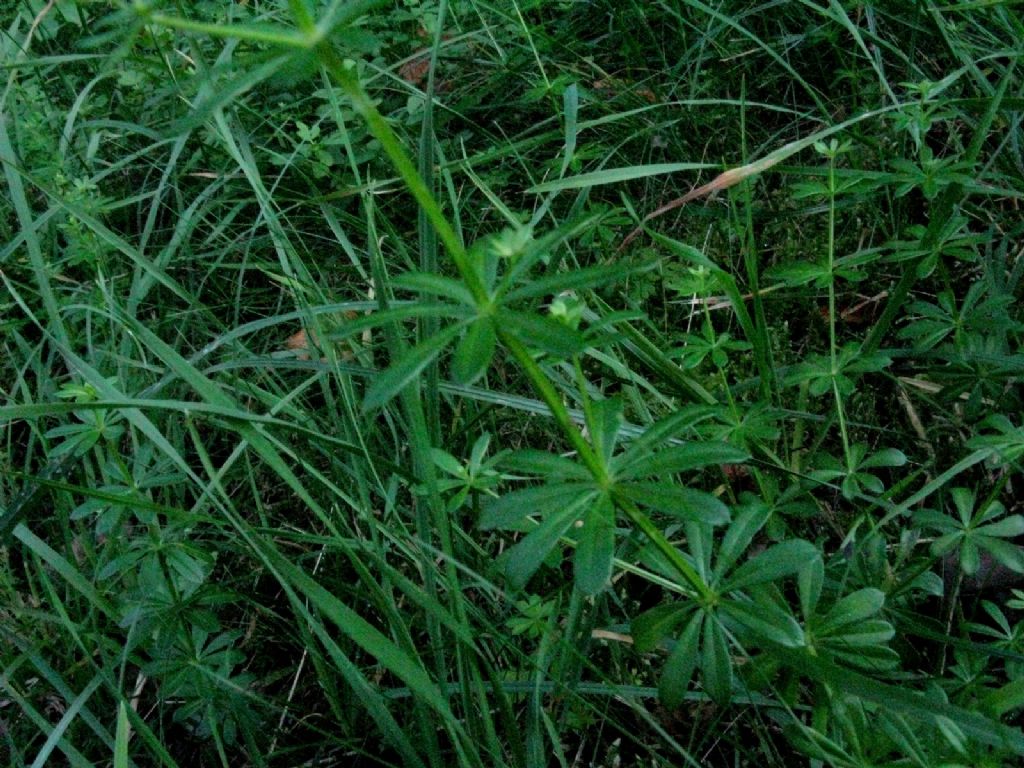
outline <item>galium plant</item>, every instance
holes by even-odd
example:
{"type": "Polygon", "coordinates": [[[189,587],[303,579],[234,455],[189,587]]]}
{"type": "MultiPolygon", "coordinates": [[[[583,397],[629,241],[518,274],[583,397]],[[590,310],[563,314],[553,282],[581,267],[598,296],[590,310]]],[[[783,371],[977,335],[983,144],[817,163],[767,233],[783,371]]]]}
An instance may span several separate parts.
{"type": "Polygon", "coordinates": [[[1019,420],[1019,227],[1012,215],[1020,190],[1017,52],[1024,33],[1007,7],[893,9],[840,3],[732,11],[703,5],[517,4],[295,0],[235,5],[23,3],[5,19],[9,78],[0,99],[0,156],[8,195],[0,203],[6,385],[0,415],[8,448],[2,492],[2,737],[12,765],[209,765],[356,762],[411,765],[674,764],[1009,765],[1022,754],[1017,603],[993,593],[934,627],[946,555],[969,577],[988,556],[1013,572],[1024,571],[1013,495],[1024,447],[1019,420]]]}

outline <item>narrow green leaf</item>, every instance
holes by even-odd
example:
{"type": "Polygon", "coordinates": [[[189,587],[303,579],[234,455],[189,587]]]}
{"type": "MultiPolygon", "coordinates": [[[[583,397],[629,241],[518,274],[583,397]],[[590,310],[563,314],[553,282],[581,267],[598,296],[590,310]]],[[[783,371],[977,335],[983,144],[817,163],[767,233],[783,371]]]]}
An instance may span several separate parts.
{"type": "Polygon", "coordinates": [[[666,707],[672,709],[681,705],[684,700],[698,660],[700,633],[703,624],[707,617],[702,611],[696,611],[681,634],[662,671],[658,686],[659,697],[666,707]]]}
{"type": "Polygon", "coordinates": [[[645,653],[655,649],[660,641],[669,635],[674,627],[684,620],[692,610],[692,605],[679,601],[669,602],[646,611],[632,620],[630,628],[636,650],[645,653]]]}
{"type": "Polygon", "coordinates": [[[714,570],[716,574],[720,576],[728,572],[739,557],[752,543],[755,535],[767,522],[771,514],[771,508],[763,502],[744,503],[739,509],[735,519],[728,528],[718,549],[714,570]]]}
{"type": "Polygon", "coordinates": [[[691,442],[666,448],[649,457],[638,457],[629,465],[622,468],[620,478],[631,479],[639,477],[660,476],[699,469],[713,465],[742,463],[749,458],[749,453],[723,442],[691,442]]]}
{"type": "Polygon", "coordinates": [[[936,724],[940,732],[946,740],[949,745],[953,747],[955,751],[966,756],[966,741],[964,733],[955,722],[944,716],[938,716],[936,719],[936,724]]]}
{"type": "Polygon", "coordinates": [[[254,538],[253,542],[258,548],[263,556],[284,579],[310,600],[315,607],[353,642],[380,662],[382,666],[407,685],[439,714],[447,718],[454,718],[446,700],[421,664],[420,660],[410,655],[301,569],[290,562],[267,541],[254,538]]]}
{"type": "Polygon", "coordinates": [[[267,43],[291,49],[307,49],[316,41],[296,30],[281,26],[265,23],[222,25],[196,21],[186,18],[161,14],[151,14],[148,20],[154,24],[177,29],[205,34],[215,37],[230,38],[267,43]]]}
{"type": "Polygon", "coordinates": [[[697,418],[691,409],[683,408],[644,427],[642,431],[614,461],[612,465],[616,470],[627,467],[639,461],[649,458],[654,448],[672,438],[695,423],[697,418]]]}
{"type": "Polygon", "coordinates": [[[893,625],[886,621],[879,619],[861,621],[854,625],[847,626],[836,638],[846,646],[857,647],[879,646],[894,638],[895,632],[893,625]]]}
{"type": "Polygon", "coordinates": [[[614,530],[615,524],[614,509],[607,496],[598,499],[585,514],[582,528],[575,528],[578,540],[574,563],[574,573],[576,586],[584,595],[594,595],[606,587],[611,576],[614,553],[614,530]]]}
{"type": "Polygon", "coordinates": [[[720,624],[711,616],[704,622],[701,660],[702,680],[706,691],[713,701],[723,706],[729,703],[732,692],[733,671],[726,635],[720,624]]]}
{"type": "Polygon", "coordinates": [[[798,588],[802,613],[805,618],[813,615],[820,599],[822,589],[824,582],[824,564],[822,558],[818,557],[813,559],[802,568],[798,576],[798,588]]]}
{"type": "Polygon", "coordinates": [[[900,450],[893,448],[889,448],[877,452],[869,456],[860,464],[859,469],[877,468],[886,467],[900,467],[905,465],[908,460],[905,454],[900,450]]]}
{"type": "Polygon", "coordinates": [[[997,561],[1002,565],[1017,573],[1024,573],[1024,548],[1012,542],[983,535],[976,535],[972,537],[979,547],[985,550],[997,561]]]}
{"type": "Polygon", "coordinates": [[[380,373],[367,390],[363,400],[362,411],[367,413],[385,404],[416,379],[426,366],[440,354],[460,332],[460,325],[453,325],[408,351],[402,358],[380,373]]]}
{"type": "Polygon", "coordinates": [[[58,748],[64,749],[65,743],[64,735],[71,723],[75,721],[80,711],[95,691],[103,683],[103,675],[97,674],[75,699],[69,703],[61,718],[48,735],[47,739],[41,746],[30,768],[43,768],[50,763],[50,758],[54,750],[58,748]]]}
{"type": "Polygon", "coordinates": [[[544,515],[578,505],[586,495],[596,493],[592,485],[580,483],[550,483],[507,493],[497,499],[487,502],[478,526],[482,530],[506,528],[518,525],[529,515],[544,515]]]}
{"type": "Polygon", "coordinates": [[[392,279],[392,285],[396,288],[408,290],[431,295],[440,296],[465,305],[474,306],[475,302],[471,293],[462,282],[437,274],[424,272],[406,272],[392,279]]]}
{"type": "Polygon", "coordinates": [[[975,529],[975,533],[985,536],[1009,539],[1017,537],[1024,534],[1024,516],[1020,515],[1011,515],[996,522],[983,525],[975,529]]]}
{"type": "Polygon", "coordinates": [[[678,486],[670,483],[640,482],[631,482],[615,485],[615,492],[620,493],[640,505],[684,519],[711,525],[721,525],[729,522],[730,516],[729,508],[720,500],[708,493],[678,486]]]}
{"type": "Polygon", "coordinates": [[[774,581],[785,576],[797,574],[804,568],[809,560],[820,555],[819,551],[812,543],[802,540],[789,540],[773,546],[739,566],[721,587],[722,591],[734,591],[758,584],[774,581]]]}
{"type": "Polygon", "coordinates": [[[564,176],[574,156],[577,141],[579,97],[577,83],[573,83],[565,89],[563,96],[563,103],[565,143],[560,175],[564,176]]]}
{"type": "Polygon", "coordinates": [[[833,632],[841,627],[862,622],[878,613],[884,604],[886,596],[880,590],[872,588],[864,588],[845,596],[838,601],[834,605],[816,628],[819,633],[827,634],[833,632]]]}
{"type": "Polygon", "coordinates": [[[622,400],[618,396],[601,400],[591,401],[588,416],[587,426],[590,433],[591,442],[598,456],[602,457],[607,467],[614,452],[622,420],[622,400]]]}
{"type": "Polygon", "coordinates": [[[1024,738],[1019,729],[1003,725],[976,712],[952,705],[937,693],[922,693],[905,686],[890,685],[882,683],[855,671],[841,667],[820,656],[813,656],[804,650],[775,647],[772,652],[795,671],[841,690],[850,695],[854,695],[934,726],[938,717],[946,717],[955,722],[964,733],[982,743],[1009,750],[1020,756],[1024,756],[1024,738]]]}
{"type": "Polygon", "coordinates": [[[569,189],[578,189],[627,181],[654,176],[693,170],[718,169],[718,164],[691,163],[674,163],[643,165],[606,169],[542,183],[531,188],[527,191],[538,194],[569,189]]]}
{"type": "Polygon", "coordinates": [[[568,509],[550,515],[523,539],[501,556],[500,560],[507,577],[514,588],[520,588],[526,584],[561,538],[573,525],[579,517],[577,513],[578,505],[574,505],[568,509]]]}
{"type": "Polygon", "coordinates": [[[113,768],[128,768],[128,753],[130,730],[126,704],[123,700],[119,702],[115,739],[115,745],[113,761],[113,768]]]}
{"type": "Polygon", "coordinates": [[[519,312],[503,311],[496,319],[503,331],[507,330],[513,334],[525,345],[548,353],[559,358],[569,358],[583,352],[586,347],[586,341],[580,333],[566,325],[544,316],[527,314],[519,312]]]}
{"type": "Polygon", "coordinates": [[[464,385],[470,385],[482,376],[490,365],[496,346],[496,335],[493,322],[489,317],[481,317],[471,323],[465,334],[456,347],[452,361],[451,373],[454,381],[464,385]]]}
{"type": "Polygon", "coordinates": [[[551,478],[569,478],[583,480],[590,479],[590,474],[588,470],[573,460],[554,454],[533,449],[521,449],[508,454],[502,461],[503,467],[514,472],[525,472],[551,478]]]}
{"type": "Polygon", "coordinates": [[[722,601],[721,610],[758,636],[783,646],[796,647],[804,644],[804,633],[797,621],[789,614],[767,601],[748,602],[736,600],[722,601]]]}

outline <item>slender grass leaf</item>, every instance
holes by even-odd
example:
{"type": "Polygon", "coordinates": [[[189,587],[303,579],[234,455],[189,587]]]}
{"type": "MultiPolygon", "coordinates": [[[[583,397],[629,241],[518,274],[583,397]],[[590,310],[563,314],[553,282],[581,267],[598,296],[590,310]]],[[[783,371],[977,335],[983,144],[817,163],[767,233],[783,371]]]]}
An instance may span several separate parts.
{"type": "Polygon", "coordinates": [[[92,695],[103,682],[103,676],[98,674],[82,691],[74,700],[69,703],[60,720],[49,733],[46,740],[40,748],[30,768],[43,768],[47,765],[54,750],[58,748],[62,749],[65,742],[64,735],[68,728],[76,719],[80,711],[92,695]]]}
{"type": "Polygon", "coordinates": [[[270,564],[353,642],[380,662],[382,666],[401,680],[440,715],[449,720],[455,720],[446,700],[419,661],[397,646],[391,640],[301,569],[291,563],[267,541],[254,539],[262,554],[270,564]]]}
{"type": "Polygon", "coordinates": [[[113,768],[128,768],[129,763],[128,759],[129,751],[130,726],[127,711],[127,707],[124,701],[120,701],[118,707],[118,714],[116,727],[114,757],[113,758],[113,768]]]}
{"type": "Polygon", "coordinates": [[[694,170],[719,169],[717,164],[691,163],[667,163],[606,169],[547,182],[533,186],[527,191],[538,194],[569,189],[578,189],[617,183],[655,176],[694,170]]]}

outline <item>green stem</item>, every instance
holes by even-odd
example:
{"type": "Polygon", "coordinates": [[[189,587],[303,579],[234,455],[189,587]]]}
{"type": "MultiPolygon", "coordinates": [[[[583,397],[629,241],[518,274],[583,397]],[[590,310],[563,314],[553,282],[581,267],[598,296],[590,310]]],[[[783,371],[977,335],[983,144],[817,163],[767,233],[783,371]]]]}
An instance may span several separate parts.
{"type": "Polygon", "coordinates": [[[828,263],[829,333],[832,386],[843,447],[845,461],[848,471],[852,471],[850,446],[844,410],[837,382],[838,372],[836,330],[836,300],[834,262],[835,248],[835,198],[836,194],[835,171],[835,153],[829,159],[828,183],[829,191],[828,248],[827,257],[828,263]]]}
{"type": "Polygon", "coordinates": [[[573,422],[567,408],[562,402],[558,393],[546,375],[519,339],[506,331],[499,331],[499,338],[520,364],[536,390],[549,409],[551,414],[598,484],[606,484],[609,480],[606,469],[590,445],[573,422]]]}
{"type": "Polygon", "coordinates": [[[329,45],[323,44],[316,49],[321,61],[331,76],[342,88],[351,101],[353,108],[366,121],[369,131],[380,143],[406,187],[424,211],[452,259],[459,273],[477,302],[482,305],[489,301],[488,293],[478,273],[472,268],[466,249],[390,126],[364,91],[357,77],[354,64],[343,61],[329,45]]]}
{"type": "Polygon", "coordinates": [[[714,592],[704,581],[693,567],[644,513],[630,500],[616,497],[616,502],[621,511],[643,532],[676,570],[697,593],[702,604],[712,604],[717,596],[714,592]]]}

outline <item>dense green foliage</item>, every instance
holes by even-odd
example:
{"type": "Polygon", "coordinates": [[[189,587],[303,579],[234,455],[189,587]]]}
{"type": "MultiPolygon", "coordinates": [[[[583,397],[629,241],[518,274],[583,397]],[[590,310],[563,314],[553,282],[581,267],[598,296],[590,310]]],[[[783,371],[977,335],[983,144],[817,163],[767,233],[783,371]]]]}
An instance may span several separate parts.
{"type": "Polygon", "coordinates": [[[706,4],[700,0],[293,0],[89,2],[22,0],[3,12],[0,233],[0,436],[0,763],[7,766],[236,766],[981,766],[1018,765],[1024,755],[1024,606],[1021,514],[1024,230],[1024,23],[1013,0],[941,4],[844,0],[706,4]]]}

